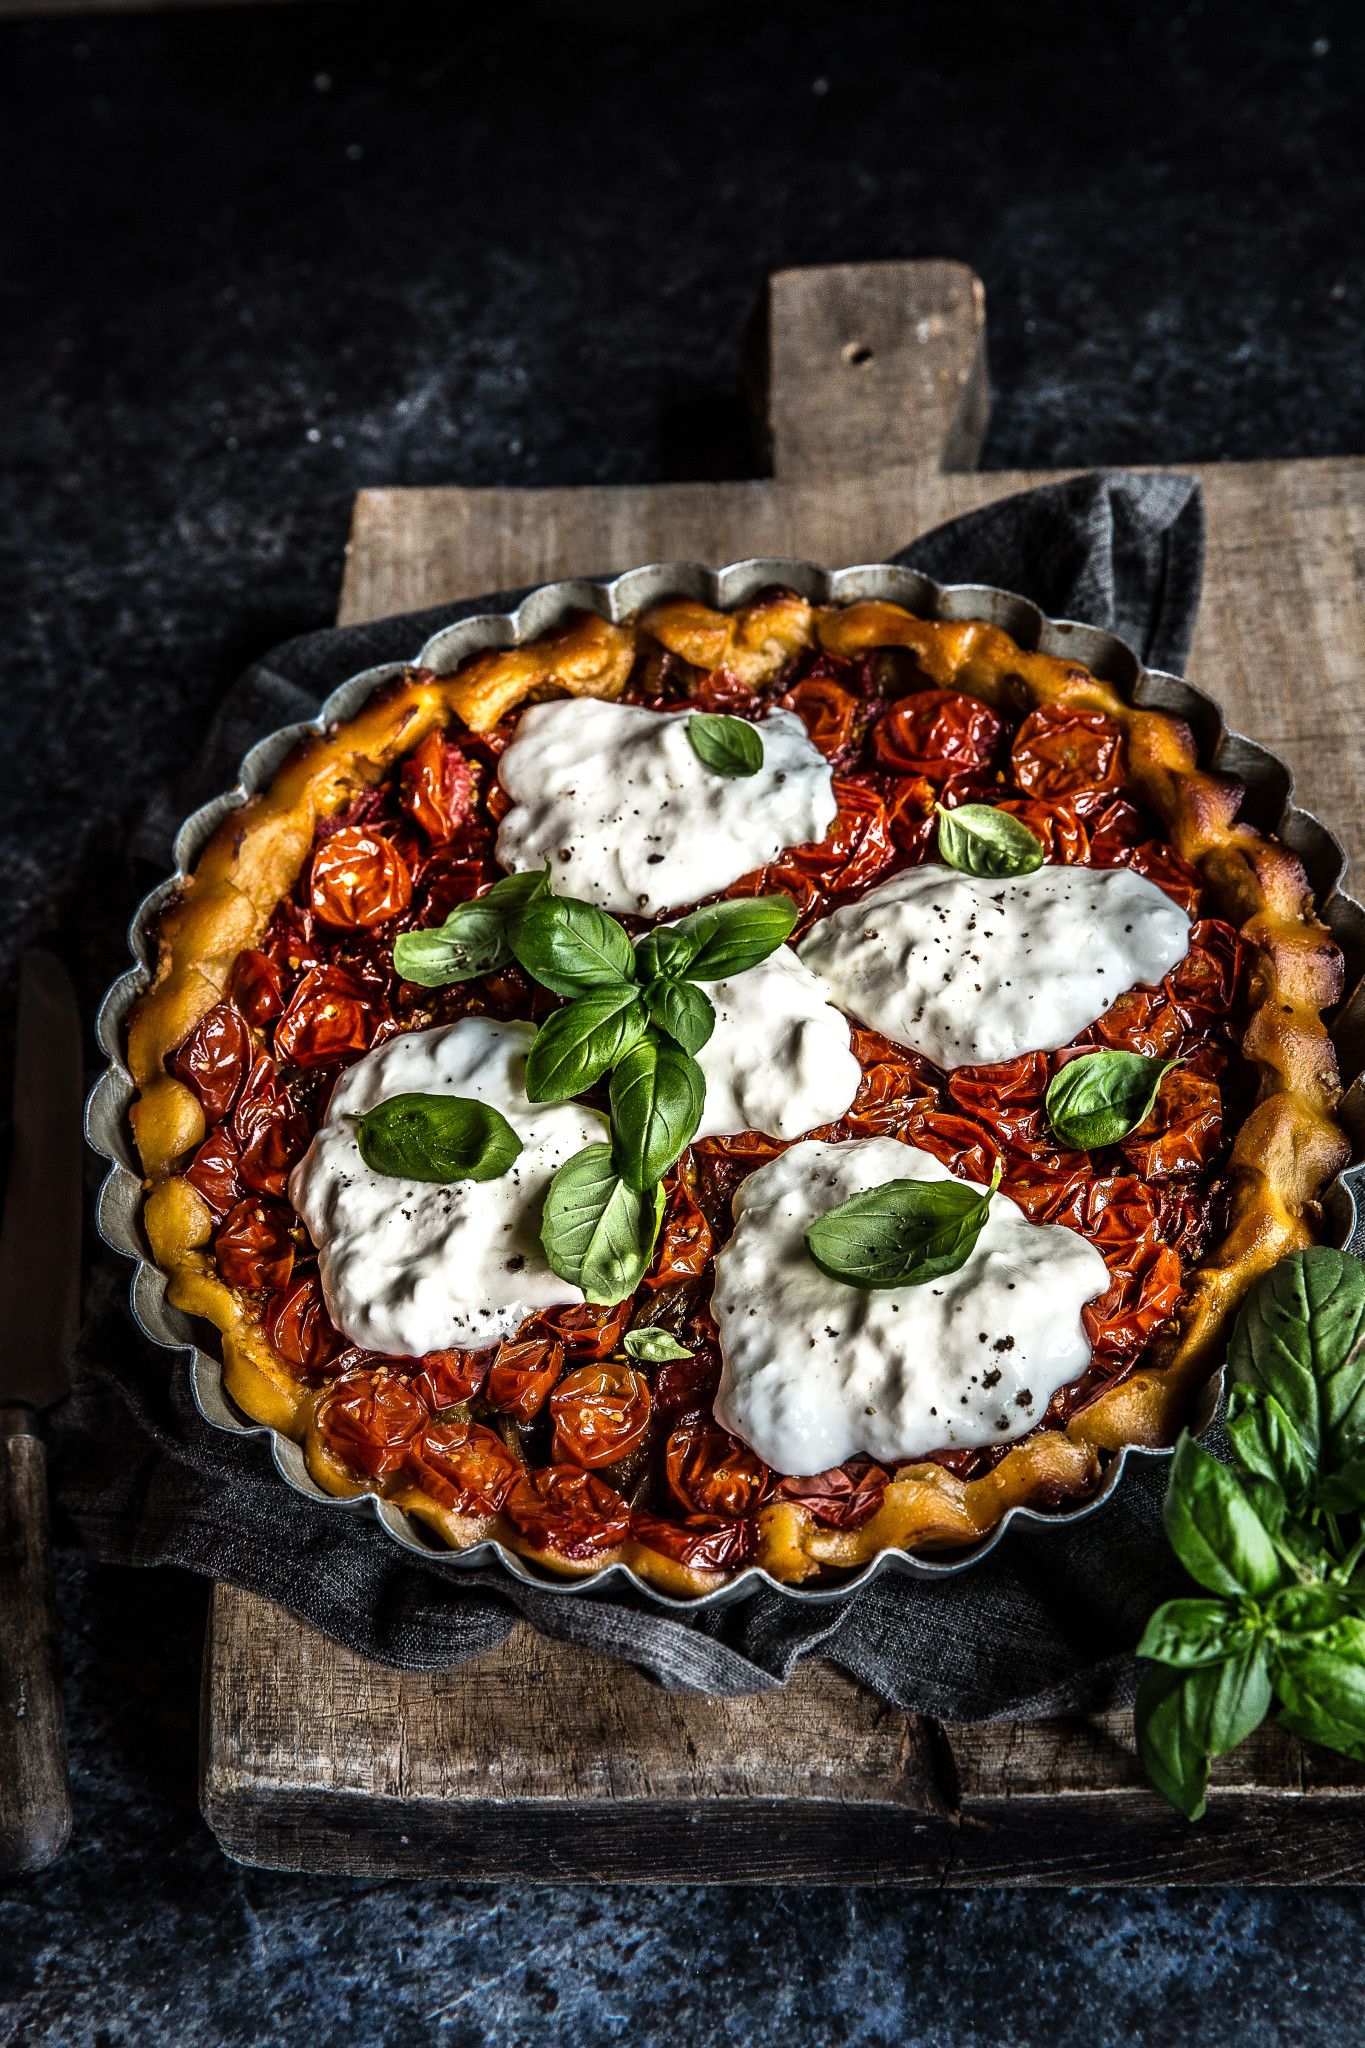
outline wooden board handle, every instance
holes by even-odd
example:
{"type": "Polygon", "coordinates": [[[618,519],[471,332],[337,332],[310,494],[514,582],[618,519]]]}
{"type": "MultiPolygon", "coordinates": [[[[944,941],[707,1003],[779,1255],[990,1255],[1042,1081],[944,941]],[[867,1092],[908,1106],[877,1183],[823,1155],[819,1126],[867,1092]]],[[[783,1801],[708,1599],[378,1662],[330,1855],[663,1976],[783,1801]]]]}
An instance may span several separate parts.
{"type": "Polygon", "coordinates": [[[25,1427],[25,1433],[0,1435],[0,1873],[13,1874],[43,1869],[64,1853],[72,1826],[63,1705],[57,1676],[55,1608],[44,1445],[23,1420],[16,1425],[16,1411],[2,1411],[0,1425],[25,1427]]]}

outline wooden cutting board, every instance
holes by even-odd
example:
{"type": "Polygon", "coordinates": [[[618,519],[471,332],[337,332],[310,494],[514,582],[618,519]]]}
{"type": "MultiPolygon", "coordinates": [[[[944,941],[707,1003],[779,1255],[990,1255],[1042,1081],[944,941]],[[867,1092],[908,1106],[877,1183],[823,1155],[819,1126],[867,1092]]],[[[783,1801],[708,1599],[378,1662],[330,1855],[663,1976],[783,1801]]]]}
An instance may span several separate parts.
{"type": "MultiPolygon", "coordinates": [[[[826,1661],[806,1661],[783,1690],[731,1701],[665,1693],[633,1668],[518,1627],[499,1650],[443,1673],[397,1672],[355,1656],[259,1597],[216,1586],[205,1650],[201,1804],[228,1854],[266,1867],[391,1875],[453,1874],[468,1880],[806,1882],[916,1885],[1360,1882],[1365,1878],[1365,1769],[1269,1729],[1216,1767],[1207,1821],[1191,1829],[1144,1786],[1127,1714],[1029,1724],[942,1725],[890,1708],[826,1661]]],[[[721,563],[751,555],[796,556],[835,566],[879,559],[943,520],[1059,473],[972,473],[987,422],[984,295],[965,266],[936,261],[782,272],[770,280],[756,370],[774,477],[754,482],[526,490],[379,490],[358,495],[338,616],[344,624],[509,587],[670,559],[721,563]]],[[[1365,851],[1365,459],[1186,466],[1203,478],[1210,529],[1205,591],[1189,675],[1223,702],[1231,725],[1271,745],[1296,771],[1299,801],[1332,823],[1358,873],[1365,851]]]]}

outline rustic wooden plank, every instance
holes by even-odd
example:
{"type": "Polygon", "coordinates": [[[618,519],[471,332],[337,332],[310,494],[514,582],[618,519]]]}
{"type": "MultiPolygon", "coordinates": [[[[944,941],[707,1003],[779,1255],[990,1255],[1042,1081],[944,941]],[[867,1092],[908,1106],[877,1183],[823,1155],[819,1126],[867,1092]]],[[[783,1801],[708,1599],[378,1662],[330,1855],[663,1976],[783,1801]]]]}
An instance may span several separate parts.
{"type": "Polygon", "coordinates": [[[56,1627],[45,1449],[27,1409],[0,1407],[0,1876],[44,1869],[61,1855],[70,1837],[72,1822],[63,1703],[57,1667],[56,1627]]]}

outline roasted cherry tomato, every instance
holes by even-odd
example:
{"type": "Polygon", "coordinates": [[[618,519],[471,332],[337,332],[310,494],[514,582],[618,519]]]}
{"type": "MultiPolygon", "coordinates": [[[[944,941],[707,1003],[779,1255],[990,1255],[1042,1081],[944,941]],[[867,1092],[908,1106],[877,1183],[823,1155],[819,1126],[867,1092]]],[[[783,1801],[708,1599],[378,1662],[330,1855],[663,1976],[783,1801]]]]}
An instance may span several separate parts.
{"type": "Polygon", "coordinates": [[[917,862],[925,859],[936,845],[937,829],[937,788],[928,778],[920,776],[887,777],[888,786],[883,794],[889,832],[897,848],[917,862]]]}
{"type": "Polygon", "coordinates": [[[1198,918],[1202,886],[1198,871],[1171,847],[1153,839],[1128,851],[1117,864],[1127,866],[1153,882],[1181,906],[1190,918],[1198,918]]]}
{"type": "Polygon", "coordinates": [[[549,1336],[500,1344],[489,1371],[484,1389],[485,1397],[493,1408],[522,1423],[530,1423],[545,1404],[563,1371],[564,1351],[560,1344],[549,1336]]]}
{"type": "Polygon", "coordinates": [[[741,1517],[757,1507],[771,1484],[769,1468],[751,1448],[705,1415],[681,1419],[670,1435],[665,1450],[665,1470],[670,1492],[686,1512],[741,1517]]]}
{"type": "Polygon", "coordinates": [[[471,1422],[428,1422],[407,1445],[407,1467],[416,1485],[449,1511],[462,1515],[482,1517],[496,1514],[524,1468],[493,1430],[471,1422]]]}
{"type": "Polygon", "coordinates": [[[1128,1250],[1121,1263],[1110,1259],[1111,1286],[1105,1294],[1082,1309],[1082,1323],[1095,1351],[1135,1358],[1174,1310],[1181,1291],[1181,1271],[1179,1254],[1163,1243],[1137,1245],[1128,1250]]]}
{"type": "Polygon", "coordinates": [[[855,1529],[871,1518],[881,1506],[890,1475],[870,1459],[858,1458],[816,1475],[783,1477],[773,1487],[773,1497],[795,1502],[805,1508],[817,1522],[840,1529],[855,1529]]]}
{"type": "Polygon", "coordinates": [[[285,977],[280,965],[267,953],[246,948],[236,957],[229,985],[232,998],[250,1025],[261,1030],[282,1013],[285,1006],[285,977]]]}
{"type": "MultiPolygon", "coordinates": [[[[631,1315],[633,1303],[629,1299],[612,1306],[581,1305],[557,1307],[540,1313],[534,1320],[534,1332],[548,1332],[561,1344],[567,1358],[583,1361],[605,1357],[618,1347],[631,1315]]],[[[533,1335],[532,1325],[527,1325],[518,1337],[533,1335]]]]}
{"type": "Polygon", "coordinates": [[[992,1136],[1017,1149],[1048,1145],[1050,1134],[1044,1104],[1049,1078],[1047,1057],[1041,1053],[1027,1053],[1005,1062],[988,1065],[961,1067],[949,1075],[947,1086],[952,1100],[966,1114],[986,1125],[992,1136]]]}
{"type": "Polygon", "coordinates": [[[1053,798],[1120,783],[1123,778],[1123,746],[1121,730],[1103,714],[1055,705],[1040,707],[1025,720],[1014,741],[1011,758],[1014,780],[1030,796],[1053,798]]]}
{"type": "Polygon", "coordinates": [[[239,1172],[239,1150],[226,1125],[217,1125],[210,1133],[198,1150],[184,1176],[206,1202],[216,1222],[221,1222],[228,1212],[247,1193],[239,1172]]]}
{"type": "Polygon", "coordinates": [[[434,1414],[468,1400],[482,1388],[496,1354],[492,1348],[476,1352],[456,1350],[435,1351],[424,1355],[419,1362],[421,1370],[413,1382],[414,1390],[434,1414]]]}
{"type": "Polygon", "coordinates": [[[652,1393],[655,1412],[662,1417],[670,1417],[697,1409],[710,1409],[718,1389],[721,1375],[721,1362],[717,1345],[698,1340],[687,1358],[665,1361],[655,1372],[652,1393]]]}
{"type": "Polygon", "coordinates": [[[827,760],[834,760],[851,749],[857,737],[860,718],[865,715],[858,698],[829,677],[810,673],[776,701],[779,708],[796,712],[805,725],[812,743],[827,760]]]}
{"type": "Polygon", "coordinates": [[[1137,1052],[1149,1057],[1170,1057],[1178,1048],[1185,1032],[1185,1020],[1163,986],[1160,990],[1133,989],[1122,993],[1092,1028],[1093,1035],[1106,1045],[1118,1050],[1137,1052]]]}
{"type": "Polygon", "coordinates": [[[263,1319],[264,1334],[276,1353],[308,1378],[317,1378],[341,1354],[345,1342],[330,1319],[317,1275],[308,1273],[293,1280],[289,1286],[269,1299],[263,1319]]]}
{"type": "Polygon", "coordinates": [[[631,1517],[630,1534],[636,1542],[681,1564],[700,1571],[724,1571],[737,1569],[750,1562],[757,1549],[757,1526],[753,1520],[710,1515],[690,1515],[680,1520],[671,1520],[645,1510],[635,1510],[631,1517]]]}
{"type": "Polygon", "coordinates": [[[412,879],[407,865],[389,838],[362,825],[343,827],[320,844],[313,855],[309,885],[309,907],[327,925],[335,927],[367,927],[382,924],[406,909],[412,896],[412,879]]]}
{"type": "Polygon", "coordinates": [[[647,1434],[651,1410],[650,1387],[641,1373],[622,1363],[607,1361],[574,1370],[559,1383],[549,1398],[554,1427],[551,1455],[553,1461],[593,1469],[615,1462],[637,1448],[647,1434]]]}
{"type": "Polygon", "coordinates": [[[212,1126],[221,1122],[229,1115],[252,1060],[252,1043],[246,1020],[233,1004],[222,1001],[209,1009],[167,1061],[168,1071],[191,1088],[200,1101],[206,1124],[212,1126]]]}
{"type": "Polygon", "coordinates": [[[523,1537],[537,1549],[548,1550],[566,1558],[587,1560],[623,1543],[630,1532],[630,1510],[620,1495],[596,1475],[573,1465],[561,1464],[524,1473],[515,1483],[503,1503],[504,1512],[523,1537]]]}
{"type": "Polygon", "coordinates": [[[907,1121],[903,1135],[912,1143],[929,1152],[959,1178],[989,1185],[1000,1149],[982,1126],[965,1117],[932,1110],[917,1114],[907,1121]]]}
{"type": "Polygon", "coordinates": [[[450,744],[439,731],[432,731],[402,765],[401,773],[401,799],[403,806],[434,844],[445,845],[468,814],[473,802],[473,785],[470,765],[458,748],[450,744]]]}
{"type": "Polygon", "coordinates": [[[295,1254],[292,1213],[280,1204],[251,1195],[238,1202],[228,1214],[214,1240],[214,1250],[221,1275],[229,1285],[240,1288],[276,1290],[283,1288],[290,1278],[295,1254]]]}
{"type": "Polygon", "coordinates": [[[1165,988],[1180,1009],[1190,1029],[1198,1030],[1231,1013],[1239,999],[1246,961],[1246,947],[1233,927],[1222,920],[1208,919],[1196,923],[1191,929],[1187,954],[1165,979],[1165,988]]]}
{"type": "Polygon", "coordinates": [[[1085,829],[1073,804],[1060,800],[1011,800],[999,804],[997,808],[1016,817],[1038,838],[1044,849],[1045,860],[1050,864],[1090,864],[1090,848],[1085,829]]]}
{"type": "Polygon", "coordinates": [[[402,1379],[383,1369],[349,1374],[333,1382],[320,1401],[315,1413],[316,1429],[330,1449],[354,1470],[376,1479],[387,1477],[403,1467],[412,1441],[429,1419],[424,1405],[402,1379]]]}
{"type": "Polygon", "coordinates": [[[274,1042],[277,1056],[298,1066],[312,1066],[354,1059],[370,1047],[376,1024],[374,1008],[357,978],[343,967],[327,966],[309,971],[299,983],[282,1018],[276,1026],[274,1042]]]}
{"type": "Polygon", "coordinates": [[[269,923],[262,944],[264,952],[281,967],[286,982],[311,968],[326,965],[329,956],[326,942],[319,938],[316,920],[308,907],[287,899],[278,906],[269,923]]]}
{"type": "Polygon", "coordinates": [[[706,1218],[680,1171],[670,1193],[653,1266],[643,1284],[656,1288],[682,1280],[699,1278],[704,1274],[714,1248],[713,1236],[706,1218]]]}
{"type": "Polygon", "coordinates": [[[273,1060],[262,1054],[255,1062],[228,1127],[239,1150],[239,1173],[248,1187],[280,1198],[287,1194],[288,1174],[309,1146],[310,1134],[307,1119],[294,1107],[286,1091],[279,1085],[273,1060]]]}
{"type": "Polygon", "coordinates": [[[1126,799],[1114,798],[1089,821],[1091,864],[1102,869],[1121,865],[1127,852],[1152,838],[1151,826],[1138,809],[1126,799]]]}
{"type": "Polygon", "coordinates": [[[988,770],[994,764],[1004,730],[1003,721],[989,706],[970,696],[946,690],[926,689],[901,699],[879,721],[873,734],[877,762],[901,774],[929,777],[938,782],[988,770]]]}
{"type": "Polygon", "coordinates": [[[1212,1162],[1222,1144],[1222,1108],[1220,1091],[1216,1082],[1181,1066],[1165,1075],[1151,1115],[1130,1137],[1122,1141],[1121,1149],[1134,1170],[1149,1182],[1193,1175],[1212,1162]]]}

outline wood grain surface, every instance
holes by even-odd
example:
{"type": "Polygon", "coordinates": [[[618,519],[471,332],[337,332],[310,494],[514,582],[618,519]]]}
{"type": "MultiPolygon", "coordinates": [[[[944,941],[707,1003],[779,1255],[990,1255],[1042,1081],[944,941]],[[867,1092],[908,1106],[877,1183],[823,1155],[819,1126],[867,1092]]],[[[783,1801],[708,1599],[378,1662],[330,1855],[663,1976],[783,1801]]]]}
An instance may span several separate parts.
{"type": "MultiPolygon", "coordinates": [[[[477,1880],[806,1882],[914,1885],[1355,1882],[1365,1881],[1365,1771],[1269,1729],[1215,1768],[1208,1820],[1191,1829],[1143,1785],[1128,1717],[948,1728],[890,1708],[827,1663],[806,1661],[783,1691],[728,1701],[664,1694],[636,1671],[518,1627],[497,1652],[441,1673],[398,1672],[361,1660],[259,1598],[218,1586],[206,1645],[201,1802],[227,1853],[272,1867],[392,1874],[446,1872],[477,1880]]],[[[984,409],[984,331],[978,287],[957,265],[878,265],[784,274],[770,293],[764,407],[784,466],[775,480],[546,490],[371,490],[358,495],[338,617],[341,624],[573,575],[609,573],[649,561],[800,557],[835,567],[882,558],[939,522],[1059,473],[952,474],[984,409]],[[788,375],[825,416],[803,434],[781,403],[788,375]],[[868,475],[842,471],[849,446],[903,458],[868,475]],[[836,402],[851,376],[879,364],[852,406],[836,402]],[[850,343],[872,349],[871,363],[846,360],[850,343]]],[[[1365,459],[1200,466],[1210,523],[1205,592],[1189,674],[1223,703],[1230,724],[1281,752],[1298,776],[1298,800],[1331,822],[1357,866],[1365,862],[1365,459]]]]}
{"type": "Polygon", "coordinates": [[[63,1705],[57,1671],[56,1630],[45,1450],[24,1409],[0,1409],[0,1875],[37,1871],[55,1861],[67,1846],[72,1826],[63,1705]]]}

